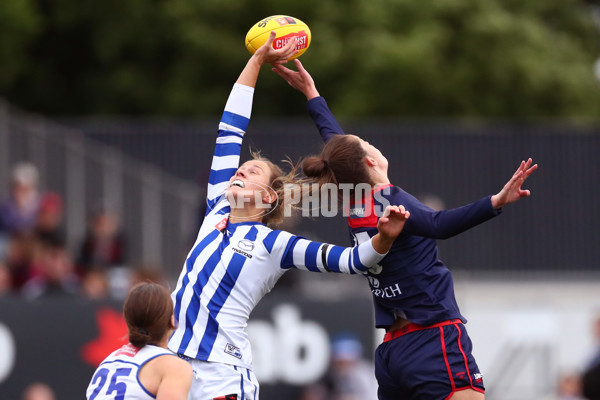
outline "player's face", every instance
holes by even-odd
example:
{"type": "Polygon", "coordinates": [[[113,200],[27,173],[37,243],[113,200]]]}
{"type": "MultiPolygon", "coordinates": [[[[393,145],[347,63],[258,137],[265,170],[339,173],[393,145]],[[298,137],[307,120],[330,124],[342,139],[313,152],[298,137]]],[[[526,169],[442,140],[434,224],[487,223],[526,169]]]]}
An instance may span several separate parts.
{"type": "Polygon", "coordinates": [[[255,204],[260,201],[268,192],[270,182],[271,174],[270,168],[265,162],[257,160],[250,160],[239,167],[235,174],[229,181],[229,186],[227,191],[236,197],[242,196],[247,200],[241,204],[255,204]]]}
{"type": "Polygon", "coordinates": [[[362,149],[364,149],[368,156],[374,159],[380,167],[387,169],[388,161],[385,156],[381,153],[379,149],[372,145],[368,142],[356,136],[355,137],[360,141],[362,149]]]}

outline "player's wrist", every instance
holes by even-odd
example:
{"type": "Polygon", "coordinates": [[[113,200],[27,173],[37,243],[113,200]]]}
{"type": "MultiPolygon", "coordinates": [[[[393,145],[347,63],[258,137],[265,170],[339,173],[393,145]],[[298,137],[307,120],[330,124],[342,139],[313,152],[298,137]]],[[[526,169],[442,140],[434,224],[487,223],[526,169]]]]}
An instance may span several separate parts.
{"type": "Polygon", "coordinates": [[[491,203],[493,208],[497,210],[498,209],[502,208],[505,204],[502,204],[502,203],[500,199],[500,195],[498,194],[494,195],[493,194],[490,198],[491,203]]]}
{"type": "Polygon", "coordinates": [[[307,99],[307,101],[309,101],[315,98],[320,97],[320,95],[316,88],[309,88],[309,89],[304,91],[304,93],[307,99]]]}
{"type": "Polygon", "coordinates": [[[373,237],[372,241],[372,245],[375,251],[380,254],[384,254],[388,253],[391,248],[395,238],[384,234],[380,232],[373,237]]]}
{"type": "Polygon", "coordinates": [[[256,51],[250,58],[248,62],[250,64],[260,68],[260,67],[266,63],[265,58],[263,52],[259,51],[256,51]]]}

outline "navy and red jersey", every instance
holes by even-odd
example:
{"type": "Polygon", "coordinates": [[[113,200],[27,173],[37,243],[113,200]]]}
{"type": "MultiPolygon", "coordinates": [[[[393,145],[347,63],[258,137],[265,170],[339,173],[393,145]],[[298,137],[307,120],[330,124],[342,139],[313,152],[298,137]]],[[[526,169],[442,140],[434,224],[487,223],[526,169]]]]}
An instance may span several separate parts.
{"type": "Polygon", "coordinates": [[[376,187],[370,198],[364,199],[362,203],[350,206],[348,221],[351,234],[358,243],[368,240],[377,233],[377,220],[387,205],[403,205],[411,214],[402,232],[395,241],[388,254],[379,264],[382,268],[371,268],[367,275],[374,299],[376,327],[385,327],[391,325],[398,316],[420,325],[429,325],[451,319],[460,319],[465,322],[465,318],[461,315],[455,299],[452,276],[448,268],[438,257],[437,239],[449,238],[477,225],[497,215],[498,211],[493,209],[490,199],[486,197],[468,205],[450,210],[436,211],[426,206],[414,197],[397,186],[388,185],[376,187]]]}
{"type": "MultiPolygon", "coordinates": [[[[461,314],[455,299],[452,276],[448,268],[438,257],[437,239],[446,239],[461,233],[500,214],[501,210],[493,209],[489,195],[472,203],[455,209],[436,211],[425,205],[416,198],[399,187],[391,185],[378,186],[361,204],[350,205],[348,221],[351,234],[357,243],[361,243],[369,239],[377,233],[377,220],[387,205],[403,205],[411,214],[402,232],[395,241],[390,251],[380,263],[381,268],[371,268],[367,274],[374,300],[376,327],[382,328],[392,325],[396,318],[401,317],[420,325],[429,325],[452,319],[466,320],[461,314]]],[[[329,110],[325,101],[321,96],[308,101],[307,107],[320,132],[322,138],[326,141],[336,134],[343,134],[343,131],[329,110]]]]}

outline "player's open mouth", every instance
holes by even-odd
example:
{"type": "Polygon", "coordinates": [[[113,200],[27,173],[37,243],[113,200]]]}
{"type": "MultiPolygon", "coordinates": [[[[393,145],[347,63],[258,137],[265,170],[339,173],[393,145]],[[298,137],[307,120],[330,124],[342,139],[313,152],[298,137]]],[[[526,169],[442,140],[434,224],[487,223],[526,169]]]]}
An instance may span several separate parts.
{"type": "Polygon", "coordinates": [[[230,185],[231,186],[237,186],[241,188],[244,188],[245,186],[244,182],[238,179],[232,181],[230,185]]]}

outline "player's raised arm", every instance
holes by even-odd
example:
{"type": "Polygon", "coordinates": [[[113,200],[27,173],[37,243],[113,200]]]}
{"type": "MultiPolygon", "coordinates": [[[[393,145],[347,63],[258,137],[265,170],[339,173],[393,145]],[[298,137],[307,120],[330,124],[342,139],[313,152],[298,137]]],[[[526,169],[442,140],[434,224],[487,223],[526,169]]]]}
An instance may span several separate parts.
{"type": "Polygon", "coordinates": [[[294,61],[297,71],[292,70],[281,65],[274,66],[273,71],[287,81],[289,85],[301,92],[307,97],[307,109],[319,131],[323,140],[326,142],[332,137],[337,134],[346,134],[343,130],[331,112],[324,98],[320,96],[312,77],[297,58],[294,61]]]}
{"type": "Polygon", "coordinates": [[[373,238],[354,247],[344,247],[312,241],[283,231],[271,231],[264,242],[268,252],[273,256],[283,269],[294,268],[315,272],[330,272],[352,274],[363,273],[381,261],[390,249],[394,241],[401,232],[406,221],[411,215],[403,206],[388,206],[378,223],[378,232],[373,238]]]}
{"type": "Polygon", "coordinates": [[[266,43],[258,49],[256,51],[251,57],[239,77],[236,83],[247,86],[255,87],[260,69],[265,64],[271,64],[275,67],[286,62],[291,59],[294,55],[298,53],[297,46],[297,38],[295,37],[289,40],[283,48],[279,49],[274,49],[272,45],[277,33],[273,31],[272,31],[266,43]]]}
{"type": "Polygon", "coordinates": [[[428,237],[438,239],[445,239],[455,236],[484,222],[501,213],[503,207],[524,197],[530,196],[530,191],[522,189],[523,182],[538,168],[537,164],[533,165],[533,161],[530,157],[527,161],[522,161],[520,165],[511,178],[497,195],[487,196],[467,205],[447,210],[433,211],[405,192],[399,191],[396,199],[409,207],[415,216],[406,227],[406,233],[413,235],[428,237]]]}
{"type": "Polygon", "coordinates": [[[277,64],[285,62],[297,52],[295,48],[296,40],[290,40],[287,45],[280,49],[273,49],[272,44],[276,34],[272,32],[266,43],[251,56],[234,85],[227,101],[219,126],[218,134],[208,182],[207,197],[207,213],[211,212],[222,197],[228,185],[229,179],[236,173],[239,163],[242,140],[250,120],[254,91],[261,67],[266,63],[277,64]]]}
{"type": "Polygon", "coordinates": [[[295,59],[294,62],[297,72],[281,65],[277,65],[272,68],[273,71],[280,76],[291,86],[305,95],[308,102],[312,99],[320,96],[320,95],[316,88],[313,78],[303,66],[299,59],[295,59]]]}

